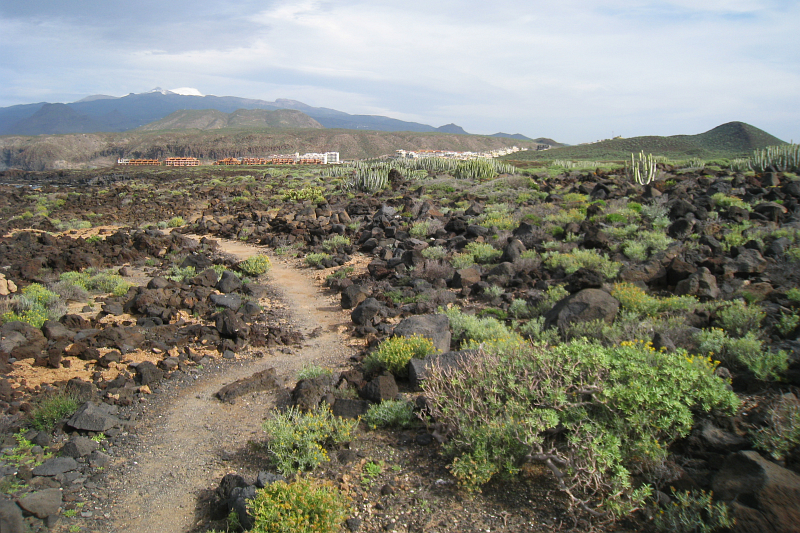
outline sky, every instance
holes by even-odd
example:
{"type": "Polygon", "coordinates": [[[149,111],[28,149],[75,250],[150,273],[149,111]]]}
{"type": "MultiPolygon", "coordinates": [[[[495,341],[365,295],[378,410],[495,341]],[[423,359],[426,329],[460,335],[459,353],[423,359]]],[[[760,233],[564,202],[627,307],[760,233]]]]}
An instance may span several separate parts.
{"type": "Polygon", "coordinates": [[[129,0],[123,3],[106,0],[0,0],[0,107],[37,102],[73,102],[92,94],[122,95],[160,88],[195,88],[203,94],[273,100],[281,97],[355,114],[375,114],[438,126],[454,122],[472,134],[517,133],[573,144],[620,136],[697,134],[734,120],[748,123],[787,141],[800,142],[800,5],[797,0],[547,0],[459,0],[338,0],[334,2],[307,0],[129,0]]]}

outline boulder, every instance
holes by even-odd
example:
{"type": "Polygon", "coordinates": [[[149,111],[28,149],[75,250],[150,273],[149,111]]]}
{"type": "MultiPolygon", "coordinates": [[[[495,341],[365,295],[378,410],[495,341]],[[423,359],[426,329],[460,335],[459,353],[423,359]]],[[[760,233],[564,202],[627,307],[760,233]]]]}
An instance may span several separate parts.
{"type": "Polygon", "coordinates": [[[678,282],[675,288],[675,295],[689,295],[696,296],[703,301],[717,299],[720,295],[720,291],[715,277],[707,267],[701,267],[687,278],[678,282]]]}
{"type": "Polygon", "coordinates": [[[243,378],[225,386],[217,392],[216,396],[223,402],[230,402],[236,398],[248,393],[278,389],[283,386],[283,382],[278,378],[275,368],[269,368],[246,378],[243,378]]]}
{"type": "Polygon", "coordinates": [[[399,392],[398,388],[393,375],[389,374],[384,374],[375,378],[363,386],[359,391],[359,395],[365,399],[373,402],[378,403],[384,400],[392,400],[396,398],[399,392]]]}
{"type": "Polygon", "coordinates": [[[73,436],[69,441],[65,443],[61,450],[61,455],[71,457],[75,459],[86,456],[99,448],[99,444],[96,442],[84,436],[73,436]]]}
{"type": "Polygon", "coordinates": [[[419,335],[432,341],[436,349],[440,352],[448,352],[450,349],[451,336],[449,319],[446,315],[440,314],[429,314],[409,317],[400,322],[394,329],[393,335],[397,337],[410,337],[414,335],[419,335]]]}
{"type": "Polygon", "coordinates": [[[368,325],[372,325],[376,322],[375,318],[382,314],[384,306],[374,298],[365,298],[351,313],[351,318],[354,323],[361,326],[368,325]]]}
{"type": "Polygon", "coordinates": [[[584,289],[577,293],[566,297],[555,304],[545,315],[545,328],[556,327],[565,328],[574,323],[601,320],[611,324],[619,309],[619,301],[604,291],[597,289],[584,289]]]}
{"type": "Polygon", "coordinates": [[[503,251],[503,254],[500,259],[500,262],[505,262],[512,263],[521,256],[522,253],[526,251],[526,247],[521,240],[514,238],[510,238],[503,251]]]}
{"type": "Polygon", "coordinates": [[[241,288],[242,286],[241,280],[232,272],[226,270],[222,274],[218,282],[216,287],[220,292],[225,293],[230,293],[235,291],[241,288]]]}
{"type": "Polygon", "coordinates": [[[143,361],[135,366],[136,380],[141,386],[148,386],[159,382],[164,376],[164,371],[160,369],[156,365],[149,361],[143,361]]]}
{"type": "Polygon", "coordinates": [[[25,533],[26,529],[23,517],[22,510],[12,501],[4,498],[0,500],[0,530],[3,533],[25,533]]]}
{"type": "Polygon", "coordinates": [[[468,267],[466,268],[456,270],[452,282],[452,286],[455,288],[467,288],[481,281],[481,273],[479,267],[468,267]]]}
{"type": "Polygon", "coordinates": [[[246,339],[249,335],[249,329],[247,325],[235,312],[230,309],[226,309],[216,315],[215,325],[217,330],[222,337],[233,339],[246,339]]]}
{"type": "Polygon", "coordinates": [[[100,432],[104,432],[113,427],[121,426],[124,423],[115,416],[118,411],[116,407],[104,403],[100,404],[96,404],[91,402],[87,402],[82,405],[68,421],[67,425],[75,429],[87,431],[100,432]]]}
{"type": "Polygon", "coordinates": [[[215,306],[233,310],[238,310],[242,304],[242,298],[237,294],[212,294],[209,298],[215,306]]]}
{"type": "Polygon", "coordinates": [[[735,273],[753,274],[765,272],[767,266],[767,262],[758,250],[745,248],[725,267],[731,266],[735,273]]]}
{"type": "Polygon", "coordinates": [[[43,519],[56,515],[62,503],[62,493],[61,489],[55,488],[50,488],[27,494],[19,499],[19,505],[26,511],[34,515],[38,518],[43,519]]]}
{"type": "Polygon", "coordinates": [[[767,460],[754,451],[740,451],[728,456],[721,468],[712,481],[712,486],[716,499],[735,503],[733,507],[737,523],[734,528],[734,532],[763,533],[768,531],[778,533],[797,533],[800,522],[800,476],[789,470],[767,460]]]}
{"type": "Polygon", "coordinates": [[[292,403],[304,412],[318,407],[323,400],[332,399],[335,386],[334,376],[330,375],[325,375],[314,378],[304,379],[299,381],[291,393],[292,403]]]}
{"type": "Polygon", "coordinates": [[[34,476],[52,477],[67,472],[77,469],[79,465],[76,460],[71,457],[55,457],[44,462],[40,465],[34,468],[32,472],[34,476]]]}
{"type": "Polygon", "coordinates": [[[370,296],[370,291],[359,285],[353,284],[344,289],[341,294],[341,307],[344,309],[351,309],[357,306],[370,296]]]}
{"type": "Polygon", "coordinates": [[[337,398],[332,409],[333,415],[343,418],[355,419],[367,413],[370,403],[364,400],[348,399],[337,398]]]}

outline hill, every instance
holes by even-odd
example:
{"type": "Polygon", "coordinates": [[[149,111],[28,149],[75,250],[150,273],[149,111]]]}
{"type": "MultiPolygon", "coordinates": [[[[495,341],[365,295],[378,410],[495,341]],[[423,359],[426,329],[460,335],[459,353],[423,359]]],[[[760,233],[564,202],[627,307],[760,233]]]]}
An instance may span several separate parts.
{"type": "Polygon", "coordinates": [[[262,156],[278,153],[339,151],[343,159],[360,159],[392,154],[398,149],[415,150],[436,150],[479,151],[507,147],[511,144],[536,149],[536,143],[487,136],[433,133],[359,131],[321,128],[258,130],[225,128],[204,130],[147,131],[69,135],[11,136],[0,137],[0,168],[15,168],[30,170],[106,167],[113,165],[119,157],[142,158],[164,158],[172,156],[193,156],[207,162],[227,157],[262,156]]]}
{"type": "Polygon", "coordinates": [[[229,128],[255,128],[259,129],[272,128],[324,128],[320,123],[300,111],[283,109],[279,110],[249,110],[241,109],[229,114],[210,109],[208,110],[185,110],[177,111],[162,119],[138,128],[137,131],[152,131],[194,129],[207,130],[229,128]]]}
{"type": "Polygon", "coordinates": [[[580,160],[627,160],[631,153],[638,153],[642,151],[675,159],[698,157],[706,159],[742,157],[750,155],[753,150],[763,148],[767,146],[785,144],[783,141],[751,125],[740,122],[730,122],[703,133],[694,135],[652,136],[613,139],[590,144],[562,147],[540,152],[522,152],[506,156],[502,159],[522,161],[563,159],[580,160]]]}
{"type": "Polygon", "coordinates": [[[229,96],[222,96],[183,94],[158,89],[149,92],[136,94],[132,93],[123,97],[110,97],[106,95],[93,95],[74,103],[60,104],[37,103],[0,108],[0,135],[30,135],[66,133],[120,132],[135,129],[162,119],[177,111],[186,110],[215,110],[225,113],[232,113],[238,110],[292,110],[299,111],[310,117],[326,128],[352,129],[356,130],[467,133],[459,127],[452,124],[438,128],[429,125],[373,115],[354,115],[328,108],[310,106],[299,101],[287,99],[277,99],[273,102],[229,96]],[[57,112],[50,106],[58,106],[57,112]]]}

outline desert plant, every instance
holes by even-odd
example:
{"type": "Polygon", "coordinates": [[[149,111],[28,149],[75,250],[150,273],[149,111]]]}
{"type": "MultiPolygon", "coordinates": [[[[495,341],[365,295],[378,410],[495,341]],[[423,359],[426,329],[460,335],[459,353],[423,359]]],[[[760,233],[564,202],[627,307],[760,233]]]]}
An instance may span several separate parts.
{"type": "Polygon", "coordinates": [[[726,504],[722,502],[714,503],[712,499],[713,494],[701,490],[692,492],[686,491],[677,491],[672,489],[672,504],[665,505],[662,509],[655,509],[653,523],[658,531],[666,533],[711,533],[733,527],[735,520],[726,504]]]}
{"type": "Polygon", "coordinates": [[[268,272],[272,265],[269,257],[263,254],[257,254],[246,259],[238,263],[237,268],[243,273],[248,276],[258,276],[268,272]]]}
{"type": "Polygon", "coordinates": [[[330,255],[326,253],[310,253],[306,255],[304,260],[306,264],[313,267],[317,267],[321,265],[324,260],[330,259],[330,255]]]}
{"type": "Polygon", "coordinates": [[[786,394],[781,396],[776,400],[771,401],[767,411],[766,425],[751,432],[751,437],[756,448],[760,449],[768,453],[776,460],[782,460],[789,451],[800,445],[800,401],[792,394],[786,394]]]}
{"type": "Polygon", "coordinates": [[[477,488],[499,472],[517,473],[522,463],[530,461],[547,465],[575,512],[584,511],[595,517],[617,518],[642,505],[651,492],[645,475],[667,458],[667,446],[689,433],[694,421],[693,412],[718,409],[728,413],[735,412],[739,400],[714,373],[714,366],[702,361],[660,352],[645,343],[629,342],[611,348],[583,340],[553,347],[521,345],[502,353],[484,350],[459,367],[432,367],[423,387],[433,416],[451,436],[444,450],[454,457],[450,472],[467,488],[477,488]],[[644,484],[635,489],[632,468],[642,472],[644,484]]]}
{"type": "Polygon", "coordinates": [[[334,416],[328,407],[321,407],[305,413],[293,406],[282,412],[275,411],[272,417],[264,422],[263,426],[268,438],[266,446],[278,470],[286,475],[302,470],[311,470],[329,459],[325,446],[337,444],[349,440],[358,420],[348,420],[334,416]]]}
{"type": "Polygon", "coordinates": [[[0,322],[5,323],[15,321],[25,322],[37,328],[41,327],[47,320],[60,318],[65,312],[66,308],[62,302],[59,294],[46,288],[42,284],[32,283],[22,289],[21,293],[14,297],[11,303],[13,310],[0,314],[0,322]]]}
{"type": "Polygon", "coordinates": [[[328,482],[321,482],[299,476],[294,482],[276,481],[256,491],[256,497],[249,501],[248,510],[255,522],[251,533],[337,533],[347,515],[345,499],[333,485],[328,482]]]}
{"type": "Polygon", "coordinates": [[[79,406],[78,401],[71,395],[63,393],[59,393],[48,396],[44,398],[36,404],[30,414],[31,418],[31,425],[35,428],[41,431],[48,431],[52,430],[56,422],[67,416],[73,415],[79,406]]]}
{"type": "Polygon", "coordinates": [[[185,220],[180,216],[177,216],[173,217],[167,221],[167,227],[172,228],[176,228],[184,225],[185,224],[185,220]]]}
{"type": "Polygon", "coordinates": [[[733,336],[739,338],[744,336],[749,332],[758,330],[766,314],[758,305],[750,305],[743,300],[733,300],[726,305],[720,308],[717,312],[718,322],[721,328],[733,336]]]}
{"type": "Polygon", "coordinates": [[[554,269],[559,267],[563,267],[566,274],[571,274],[575,272],[580,268],[584,268],[598,272],[607,278],[615,278],[623,264],[609,259],[607,254],[601,254],[593,249],[576,249],[569,253],[549,252],[545,255],[545,265],[549,268],[554,269]]]}
{"type": "Polygon", "coordinates": [[[393,337],[386,340],[373,352],[366,357],[363,362],[365,368],[368,372],[385,369],[398,376],[403,376],[407,374],[407,365],[412,358],[423,359],[428,355],[437,352],[432,340],[415,334],[409,337],[393,337]]]}
{"type": "Polygon", "coordinates": [[[796,144],[786,144],[779,146],[770,146],[760,150],[755,150],[751,158],[753,171],[764,172],[771,170],[781,172],[800,172],[800,145],[796,144]]]}
{"type": "Polygon", "coordinates": [[[491,263],[497,259],[502,255],[502,251],[495,248],[489,243],[471,242],[465,247],[465,252],[471,254],[476,263],[486,264],[491,263]]]}
{"type": "Polygon", "coordinates": [[[364,420],[371,428],[384,427],[407,428],[414,425],[416,420],[413,410],[413,404],[404,400],[385,400],[378,404],[372,404],[364,416],[364,420]]]}
{"type": "Polygon", "coordinates": [[[298,371],[297,378],[298,381],[306,379],[312,379],[323,376],[331,375],[332,371],[328,369],[315,364],[307,364],[302,367],[300,371],[298,371]]]}
{"type": "Polygon", "coordinates": [[[334,253],[340,248],[351,244],[350,238],[344,235],[335,235],[327,239],[322,242],[322,246],[325,251],[329,253],[334,253]]]}
{"type": "Polygon", "coordinates": [[[649,184],[655,179],[657,172],[657,163],[652,154],[646,154],[642,150],[636,159],[632,153],[630,164],[626,163],[626,173],[630,179],[641,185],[649,184]]]}
{"type": "Polygon", "coordinates": [[[431,260],[442,260],[446,255],[446,250],[441,246],[432,246],[422,250],[421,255],[425,258],[431,260]]]}

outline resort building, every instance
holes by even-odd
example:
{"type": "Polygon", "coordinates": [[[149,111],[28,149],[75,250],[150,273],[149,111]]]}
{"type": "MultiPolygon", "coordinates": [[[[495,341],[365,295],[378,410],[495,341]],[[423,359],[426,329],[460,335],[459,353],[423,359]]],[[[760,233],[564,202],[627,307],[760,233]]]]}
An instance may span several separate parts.
{"type": "Polygon", "coordinates": [[[117,162],[118,165],[129,166],[158,166],[162,163],[157,159],[139,159],[119,158],[117,162]]]}
{"type": "Polygon", "coordinates": [[[192,157],[186,157],[182,158],[178,157],[170,157],[165,160],[165,165],[168,166],[184,167],[195,166],[199,166],[200,164],[199,159],[192,157]]]}

